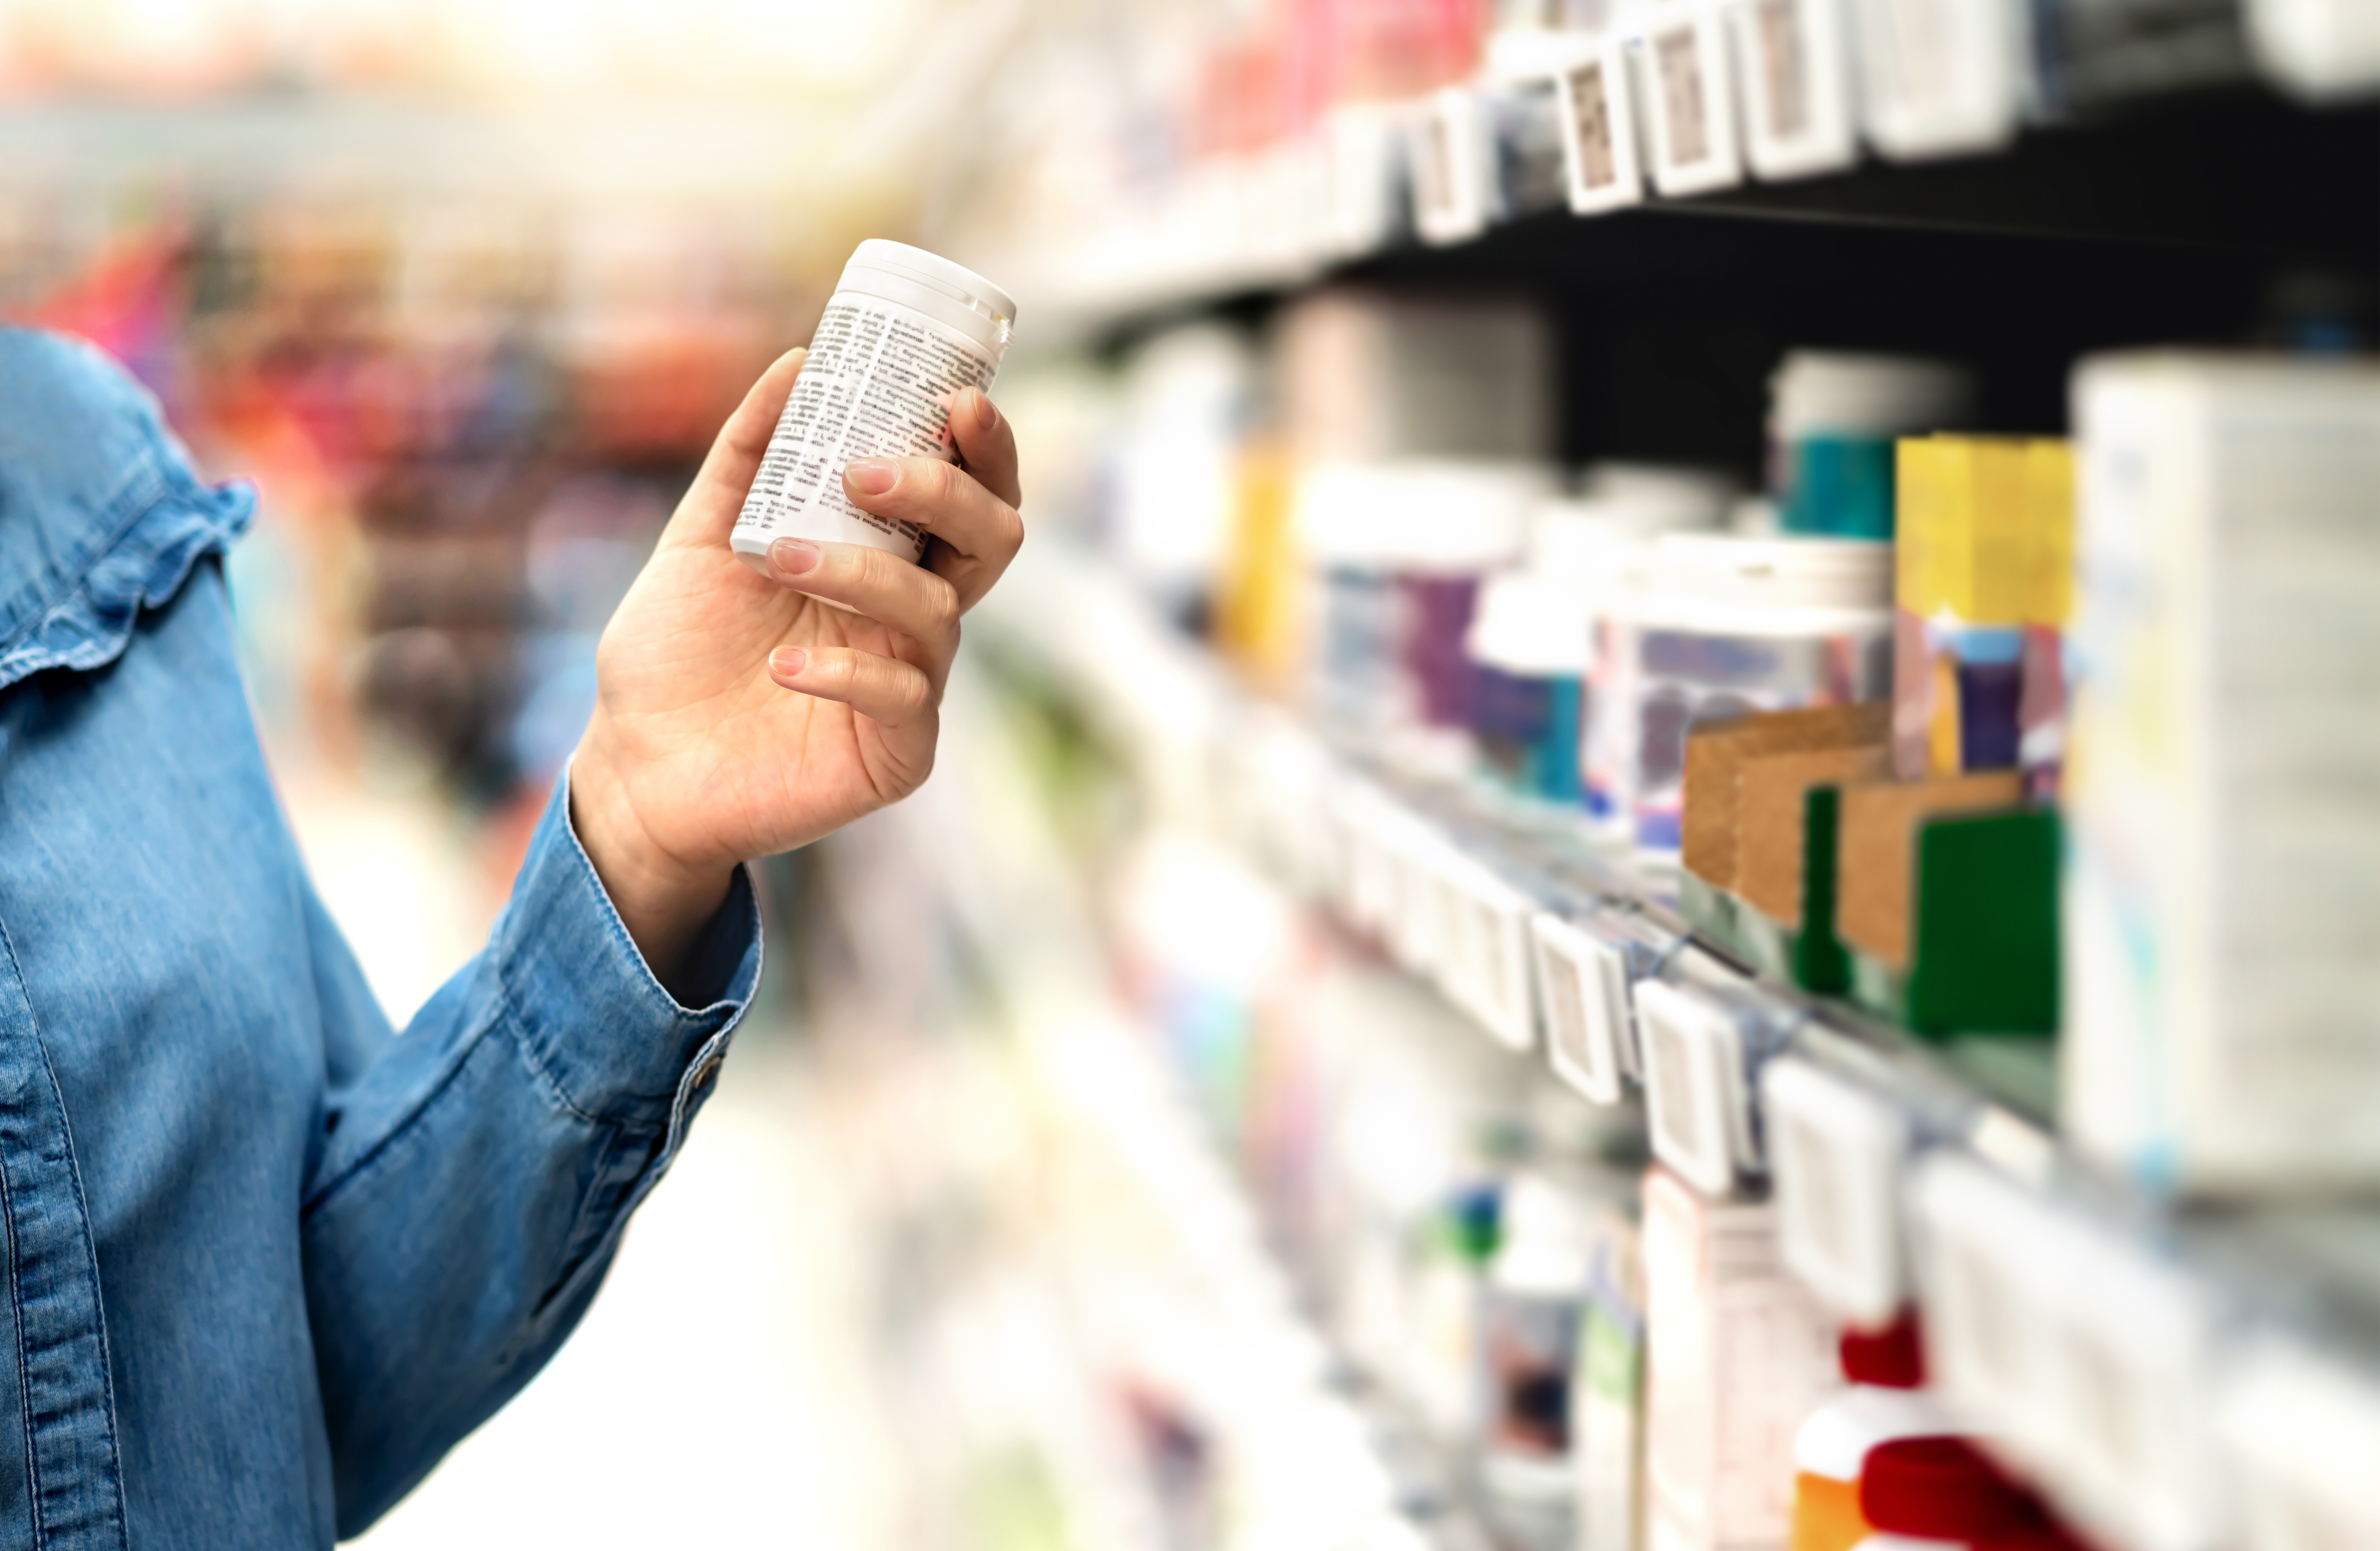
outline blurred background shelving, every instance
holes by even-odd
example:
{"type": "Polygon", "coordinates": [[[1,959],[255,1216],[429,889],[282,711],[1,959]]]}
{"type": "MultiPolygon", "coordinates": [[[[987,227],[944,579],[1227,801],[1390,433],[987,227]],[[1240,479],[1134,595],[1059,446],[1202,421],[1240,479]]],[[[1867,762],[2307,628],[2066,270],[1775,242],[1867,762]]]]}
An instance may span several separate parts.
{"type": "Polygon", "coordinates": [[[997,278],[1020,299],[1020,339],[997,392],[1025,446],[1032,544],[970,630],[936,779],[917,800],[761,870],[772,975],[678,1177],[649,1205],[581,1338],[365,1544],[630,1543],[1027,1548],[1834,1546],[1794,1520],[1815,1487],[1795,1433],[1842,1397],[1858,1339],[1924,1343],[1932,1429],[1979,1442],[2004,1522],[1930,1544],[2277,1551],[2380,1542],[2380,1227],[2370,1184],[2209,1192],[2091,1145],[2073,1126],[2071,1034],[1919,1036],[1845,997],[1799,990],[1700,915],[1674,859],[1590,822],[1583,794],[1515,794],[1488,730],[1348,712],[1342,697],[1413,669],[1375,636],[1350,660],[1330,636],[1333,567],[1492,586],[1557,519],[1682,500],[1706,529],[1792,528],[1781,365],[1810,350],[1955,363],[1967,401],[1942,429],[2077,441],[2076,363],[2114,351],[2189,345],[2366,371],[2380,318],[2380,25],[2358,0],[873,0],[868,5],[0,0],[0,316],[89,336],[150,384],[211,477],[257,479],[262,515],[229,563],[261,733],[325,894],[399,1017],[476,948],[592,700],[594,640],[727,411],[767,359],[807,336],[855,240],[914,239],[997,278]],[[1593,67],[1640,164],[1591,189],[1578,73],[1593,67]]]}

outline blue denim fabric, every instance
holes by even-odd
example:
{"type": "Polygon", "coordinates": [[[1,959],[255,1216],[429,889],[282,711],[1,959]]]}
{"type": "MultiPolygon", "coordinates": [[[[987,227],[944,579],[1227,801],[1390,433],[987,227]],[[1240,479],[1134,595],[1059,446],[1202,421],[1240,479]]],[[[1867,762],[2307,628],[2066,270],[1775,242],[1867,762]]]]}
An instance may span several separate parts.
{"type": "Polygon", "coordinates": [[[759,974],[759,917],[746,876],[704,937],[689,983],[716,989],[706,1006],[682,1007],[654,980],[604,894],[555,792],[490,945],[395,1035],[315,893],[273,792],[239,680],[218,554],[248,524],[251,496],[200,483],[143,393],[93,352],[49,336],[0,328],[0,1547],[321,1547],[370,1523],[539,1370],[589,1305],[629,1213],[671,1161],[759,974]]]}

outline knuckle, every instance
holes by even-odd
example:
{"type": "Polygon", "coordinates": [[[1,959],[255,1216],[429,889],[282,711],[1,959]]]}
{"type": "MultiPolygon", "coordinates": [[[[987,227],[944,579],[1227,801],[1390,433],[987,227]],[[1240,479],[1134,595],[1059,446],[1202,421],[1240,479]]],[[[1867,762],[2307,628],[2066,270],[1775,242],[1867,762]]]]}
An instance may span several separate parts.
{"type": "Polygon", "coordinates": [[[872,591],[891,584],[897,575],[892,568],[897,563],[888,552],[872,547],[854,545],[853,550],[851,581],[859,588],[872,591]]]}
{"type": "Polygon", "coordinates": [[[927,576],[929,596],[929,619],[937,631],[949,636],[955,633],[960,616],[959,595],[956,588],[948,578],[929,573],[927,576]]]}
{"type": "Polygon", "coordinates": [[[927,499],[935,505],[947,505],[958,500],[963,492],[963,481],[967,478],[956,464],[933,459],[929,465],[931,471],[923,481],[927,499]]]}

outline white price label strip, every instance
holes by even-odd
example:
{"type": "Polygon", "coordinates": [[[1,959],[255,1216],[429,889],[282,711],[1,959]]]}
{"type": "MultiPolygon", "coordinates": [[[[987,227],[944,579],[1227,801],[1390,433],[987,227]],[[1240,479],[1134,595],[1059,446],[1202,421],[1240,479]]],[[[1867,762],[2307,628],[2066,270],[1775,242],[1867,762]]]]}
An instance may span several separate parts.
{"type": "Polygon", "coordinates": [[[1574,213],[1594,214],[1639,204],[1645,196],[1635,104],[1624,46],[1616,41],[1602,44],[1560,75],[1569,200],[1574,213]]]}
{"type": "Polygon", "coordinates": [[[1420,866],[1428,873],[1443,939],[1430,966],[1440,990],[1473,1017],[1498,1041],[1511,1048],[1526,1050],[1536,1042],[1536,999],[1531,974],[1529,924],[1534,903],[1442,835],[1433,832],[1426,837],[1420,866]]]}
{"type": "Polygon", "coordinates": [[[1619,1104],[1624,1097],[1623,1078],[1631,1067],[1622,1052],[1622,1040],[1633,1043],[1630,971],[1621,950],[1550,914],[1539,914],[1532,923],[1540,1003],[1544,1011],[1549,1062],[1557,1073],[1591,1101],[1606,1105],[1619,1104]]]}
{"type": "Polygon", "coordinates": [[[1367,782],[1351,779],[1346,782],[1335,806],[1341,837],[1341,908],[1348,922],[1358,930],[1386,935],[1395,910],[1396,864],[1392,841],[1393,817],[1384,795],[1367,782]]]}
{"type": "Polygon", "coordinates": [[[2107,1228],[2060,1208],[1972,1158],[1935,1152],[1921,1161],[1912,1190],[1930,1366],[1936,1386],[1961,1416],[2004,1448],[2084,1528],[2106,1541],[2147,1551],[2208,1551],[2229,1541],[2230,1508],[2215,1448],[2217,1311],[2196,1282],[2107,1228]]]}
{"type": "Polygon", "coordinates": [[[1735,1142],[1742,1129],[1731,1111],[1742,1109],[1743,1034],[1735,1015],[1699,991],[1649,980],[1634,988],[1634,1001],[1645,1061],[1653,1153],[1681,1178],[1711,1197],[1732,1194],[1740,1169],[1752,1161],[1741,1156],[1735,1142]]]}
{"type": "Polygon", "coordinates": [[[1532,963],[1530,923],[1536,908],[1524,895],[1475,863],[1470,866],[1469,893],[1475,922],[1474,1011],[1495,1038],[1510,1048],[1526,1051],[1536,1044],[1538,1019],[1532,963]]]}
{"type": "Polygon", "coordinates": [[[2062,1418],[2058,1430],[2068,1445],[2044,1463],[2046,1479],[2060,1501],[2086,1530],[2096,1528],[2108,1542],[2152,1551],[2211,1551],[2230,1544],[2228,1497],[2215,1439],[2216,1312],[2201,1288],[2176,1267],[2155,1261],[2114,1232],[2079,1224],[2049,1288],[2047,1328],[2056,1346],[2045,1370],[2057,1381],[2046,1401],[2062,1418]]]}
{"type": "Polygon", "coordinates": [[[2380,1492],[2374,1487],[2374,1461],[2380,1461],[2380,1375],[2345,1371],[2336,1358],[2320,1358],[2296,1345],[2269,1339],[2255,1345],[2239,1364],[2222,1406],[2221,1436],[2240,1494],[2240,1544],[2252,1551],[2315,1551],[2380,1545],[2380,1492]]]}
{"type": "Polygon", "coordinates": [[[1787,1264],[1830,1310],[1847,1322],[1874,1327],[1892,1319],[1908,1293],[1897,1187],[1911,1142],[1908,1120],[1884,1098],[1790,1054],[1771,1061],[1762,1070],[1761,1084],[1769,1162],[1778,1203],[1782,1254],[1787,1264]]]}
{"type": "Polygon", "coordinates": [[[1922,1296],[1930,1381],[1970,1426],[2001,1439],[2021,1464],[2029,1464],[2057,1450],[2056,1420],[2044,1404],[2051,1349],[2045,1333],[2044,1282],[2057,1272],[2058,1252],[2068,1239],[2044,1202],[1973,1158],[1937,1151],[1920,1159],[1911,1188],[1911,1209],[1916,1230],[1914,1266],[1922,1296]]]}
{"type": "Polygon", "coordinates": [[[2332,103],[2380,92],[2380,6],[2368,0],[2247,0],[2249,32],[2262,70],[2276,85],[2309,102],[2332,103]]]}
{"type": "Polygon", "coordinates": [[[2026,86],[2027,18],[2022,0],[1854,0],[1868,138],[1888,157],[1911,160],[1988,151],[2007,145],[2016,133],[2026,86]]]}
{"type": "Polygon", "coordinates": [[[1749,162],[1755,175],[1772,180],[1809,176],[1850,167],[1858,159],[1848,29],[1841,0],[1750,0],[1732,13],[1749,162]]]}
{"type": "Polygon", "coordinates": [[[1653,183],[1661,194],[1685,196],[1735,187],[1743,177],[1725,28],[1716,7],[1699,6],[1648,23],[1631,47],[1647,109],[1653,183]]]}
{"type": "Polygon", "coordinates": [[[1464,242],[1481,235],[1488,224],[1494,163],[1488,119],[1477,95],[1469,87],[1450,87],[1433,95],[1415,120],[1411,147],[1415,226],[1424,242],[1442,245],[1464,242]]]}

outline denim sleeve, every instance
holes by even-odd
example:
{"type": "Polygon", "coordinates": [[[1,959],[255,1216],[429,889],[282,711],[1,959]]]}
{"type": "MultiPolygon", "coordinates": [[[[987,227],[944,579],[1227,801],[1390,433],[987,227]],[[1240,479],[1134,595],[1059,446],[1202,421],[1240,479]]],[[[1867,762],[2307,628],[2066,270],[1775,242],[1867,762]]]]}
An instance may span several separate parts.
{"type": "Polygon", "coordinates": [[[614,912],[570,825],[565,776],[540,822],[507,907],[483,952],[451,979],[394,1039],[342,939],[316,901],[310,906],[329,1079],[322,1146],[306,1186],[303,1207],[306,1290],[333,1457],[340,1536],[361,1531],[418,1482],[450,1447],[509,1400],[557,1349],[592,1299],[629,1213],[671,1163],[759,975],[759,915],[744,869],[698,944],[688,982],[710,996],[698,1009],[679,1005],[654,977],[614,912]]]}

